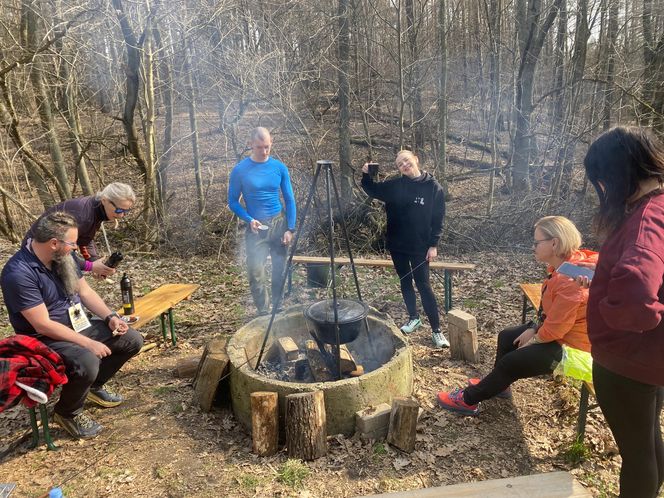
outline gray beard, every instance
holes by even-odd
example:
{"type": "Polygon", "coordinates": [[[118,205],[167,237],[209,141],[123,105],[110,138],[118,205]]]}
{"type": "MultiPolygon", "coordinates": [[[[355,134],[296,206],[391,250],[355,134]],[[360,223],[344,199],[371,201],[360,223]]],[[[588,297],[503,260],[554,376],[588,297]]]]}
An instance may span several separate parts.
{"type": "Polygon", "coordinates": [[[75,260],[70,253],[60,253],[56,252],[53,257],[52,265],[52,269],[55,274],[61,281],[68,296],[78,294],[79,290],[79,277],[75,260]]]}

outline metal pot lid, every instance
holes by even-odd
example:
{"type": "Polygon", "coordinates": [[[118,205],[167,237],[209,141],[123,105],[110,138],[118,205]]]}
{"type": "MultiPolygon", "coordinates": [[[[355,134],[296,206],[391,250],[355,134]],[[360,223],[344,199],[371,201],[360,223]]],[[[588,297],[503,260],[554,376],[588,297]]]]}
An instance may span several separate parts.
{"type": "MultiPolygon", "coordinates": [[[[337,299],[337,309],[338,323],[341,324],[355,322],[363,319],[367,316],[368,310],[367,305],[359,301],[347,299],[337,299]]],[[[334,323],[334,318],[333,299],[327,299],[311,304],[305,311],[305,315],[310,319],[318,323],[334,323]]]]}

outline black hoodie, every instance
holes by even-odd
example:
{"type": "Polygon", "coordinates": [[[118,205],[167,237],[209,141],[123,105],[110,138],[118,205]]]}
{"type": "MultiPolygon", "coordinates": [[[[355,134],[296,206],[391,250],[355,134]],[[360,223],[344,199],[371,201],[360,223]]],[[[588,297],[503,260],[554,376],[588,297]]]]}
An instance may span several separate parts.
{"type": "Polygon", "coordinates": [[[367,174],[363,174],[361,184],[363,189],[369,196],[385,202],[387,218],[387,247],[392,252],[399,252],[409,254],[425,254],[430,247],[436,247],[442,235],[445,210],[445,201],[443,189],[430,173],[423,172],[419,177],[412,179],[404,176],[377,183],[367,174]]]}

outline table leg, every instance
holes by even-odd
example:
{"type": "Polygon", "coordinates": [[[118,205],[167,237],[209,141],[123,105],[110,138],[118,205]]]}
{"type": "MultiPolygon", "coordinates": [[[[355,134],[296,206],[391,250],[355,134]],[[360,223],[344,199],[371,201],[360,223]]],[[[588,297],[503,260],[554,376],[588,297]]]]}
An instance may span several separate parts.
{"type": "Polygon", "coordinates": [[[168,313],[161,313],[160,318],[163,341],[166,342],[167,340],[165,317],[168,313]]]}
{"type": "Polygon", "coordinates": [[[528,305],[528,300],[525,294],[523,295],[522,310],[522,324],[525,324],[526,320],[526,316],[528,311],[529,306],[528,305]]]}
{"type": "Polygon", "coordinates": [[[585,384],[582,384],[580,400],[579,407],[579,413],[577,423],[577,433],[576,440],[578,443],[582,443],[584,439],[587,414],[588,410],[589,391],[585,384]]]}
{"type": "Polygon", "coordinates": [[[177,338],[175,330],[174,321],[173,308],[169,308],[168,313],[170,330],[171,334],[172,345],[176,347],[177,339],[177,338]]]}

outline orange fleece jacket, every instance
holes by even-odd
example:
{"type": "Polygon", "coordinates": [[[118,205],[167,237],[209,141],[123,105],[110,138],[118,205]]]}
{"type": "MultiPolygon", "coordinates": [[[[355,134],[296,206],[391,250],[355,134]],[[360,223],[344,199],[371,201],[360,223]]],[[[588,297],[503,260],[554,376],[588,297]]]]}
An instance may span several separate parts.
{"type": "MultiPolygon", "coordinates": [[[[570,277],[560,274],[551,267],[548,269],[550,276],[543,282],[542,308],[545,318],[537,333],[537,337],[543,342],[555,341],[583,351],[590,352],[591,347],[587,332],[586,310],[589,290],[582,288],[570,277]]],[[[572,254],[568,261],[573,264],[581,262],[597,264],[598,254],[593,251],[581,249],[572,254]]]]}

